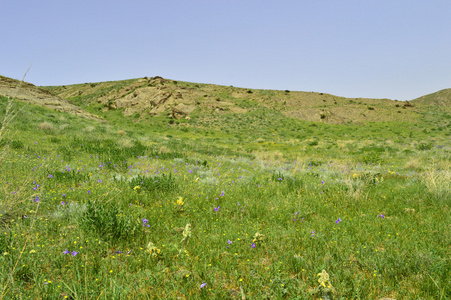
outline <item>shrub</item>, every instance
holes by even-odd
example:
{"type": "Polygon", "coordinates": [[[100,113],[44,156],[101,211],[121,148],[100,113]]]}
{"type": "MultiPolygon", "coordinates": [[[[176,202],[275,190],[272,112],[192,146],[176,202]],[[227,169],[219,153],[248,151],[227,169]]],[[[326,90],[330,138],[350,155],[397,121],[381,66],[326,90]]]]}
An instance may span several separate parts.
{"type": "Polygon", "coordinates": [[[22,141],[14,140],[11,143],[11,147],[14,149],[20,149],[24,147],[24,145],[22,141]]]}
{"type": "Polygon", "coordinates": [[[308,143],[309,146],[314,146],[318,145],[318,140],[314,140],[309,142],[308,143]]]}
{"type": "Polygon", "coordinates": [[[140,228],[140,224],[137,220],[133,220],[131,216],[126,214],[120,210],[117,204],[111,202],[107,203],[103,203],[95,200],[86,202],[86,210],[79,220],[80,226],[84,231],[88,233],[92,232],[109,240],[114,240],[131,238],[137,234],[140,228]]]}
{"type": "Polygon", "coordinates": [[[425,143],[423,142],[419,144],[415,147],[419,150],[430,150],[433,146],[433,144],[431,143],[425,143]]]}

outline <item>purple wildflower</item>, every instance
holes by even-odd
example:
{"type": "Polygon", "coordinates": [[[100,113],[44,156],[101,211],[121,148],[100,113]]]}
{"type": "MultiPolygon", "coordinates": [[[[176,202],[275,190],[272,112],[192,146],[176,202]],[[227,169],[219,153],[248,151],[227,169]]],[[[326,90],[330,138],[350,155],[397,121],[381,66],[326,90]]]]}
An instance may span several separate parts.
{"type": "Polygon", "coordinates": [[[315,234],[315,233],[312,229],[311,234],[312,238],[315,234]]]}
{"type": "Polygon", "coordinates": [[[200,289],[201,289],[207,285],[207,283],[203,283],[200,285],[200,289]]]}
{"type": "Polygon", "coordinates": [[[251,247],[254,248],[256,247],[256,244],[254,243],[252,243],[251,247]]]}
{"type": "Polygon", "coordinates": [[[214,207],[214,209],[216,212],[219,211],[220,207],[219,205],[218,207],[214,207]]]}
{"type": "Polygon", "coordinates": [[[66,248],[65,251],[61,252],[64,254],[69,254],[70,253],[66,248]]]}
{"type": "Polygon", "coordinates": [[[340,221],[343,221],[339,218],[334,222],[338,224],[340,221]]]}
{"type": "Polygon", "coordinates": [[[76,252],[75,249],[72,253],[71,252],[72,256],[76,256],[79,252],[76,252]]]}
{"type": "Polygon", "coordinates": [[[233,241],[229,240],[227,242],[229,245],[233,243],[231,242],[233,241]]]}
{"type": "Polygon", "coordinates": [[[143,226],[147,226],[146,225],[148,221],[147,219],[143,218],[142,222],[143,220],[143,226]]]}
{"type": "Polygon", "coordinates": [[[381,214],[382,215],[377,216],[380,217],[385,218],[385,216],[381,214]]]}

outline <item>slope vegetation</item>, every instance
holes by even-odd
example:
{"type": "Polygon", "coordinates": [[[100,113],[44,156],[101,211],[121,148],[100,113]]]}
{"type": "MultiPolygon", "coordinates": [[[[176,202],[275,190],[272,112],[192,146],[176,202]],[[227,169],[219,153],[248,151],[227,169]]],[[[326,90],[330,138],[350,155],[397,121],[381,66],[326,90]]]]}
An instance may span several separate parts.
{"type": "Polygon", "coordinates": [[[432,105],[446,107],[451,107],[451,89],[444,89],[434,93],[428,94],[413,100],[411,101],[416,104],[428,105],[432,105]]]}
{"type": "Polygon", "coordinates": [[[16,99],[34,104],[40,106],[56,110],[69,113],[87,118],[101,120],[98,116],[91,114],[67,101],[67,100],[53,94],[47,90],[33,85],[33,84],[16,80],[8,77],[0,76],[0,96],[8,97],[12,97],[16,99]]]}
{"type": "Polygon", "coordinates": [[[143,78],[119,81],[80,84],[67,86],[45,87],[49,91],[78,105],[92,112],[121,111],[124,116],[134,116],[142,119],[147,116],[156,116],[167,115],[177,119],[195,116],[204,119],[210,119],[222,114],[242,114],[261,109],[268,109],[279,112],[287,117],[316,122],[334,124],[400,121],[413,121],[417,119],[417,108],[402,102],[385,99],[345,98],[332,95],[326,93],[249,89],[209,84],[201,84],[169,80],[158,76],[150,78],[143,78]]]}

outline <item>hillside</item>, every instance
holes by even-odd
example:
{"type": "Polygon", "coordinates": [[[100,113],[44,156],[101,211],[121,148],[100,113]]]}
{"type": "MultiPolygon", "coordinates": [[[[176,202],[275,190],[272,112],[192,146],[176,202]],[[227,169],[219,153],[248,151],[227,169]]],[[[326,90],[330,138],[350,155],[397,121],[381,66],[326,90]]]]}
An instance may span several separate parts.
{"type": "Polygon", "coordinates": [[[432,105],[446,107],[451,107],[451,89],[442,89],[444,90],[437,91],[437,92],[422,96],[413,100],[411,101],[416,104],[427,105],[432,105]]]}
{"type": "Polygon", "coordinates": [[[37,99],[41,106],[0,97],[0,116],[6,113],[7,127],[0,130],[0,185],[3,191],[0,206],[0,271],[1,299],[212,299],[325,299],[320,283],[334,288],[338,299],[448,299],[451,294],[450,228],[451,202],[451,114],[446,107],[405,103],[388,100],[349,99],[318,93],[255,90],[180,82],[159,78],[143,78],[125,81],[96,83],[46,88],[47,92],[25,83],[18,91],[29,91],[28,99],[37,99]],[[105,118],[108,123],[42,107],[49,97],[67,97],[72,104],[105,118]]]}
{"type": "Polygon", "coordinates": [[[33,85],[33,84],[16,80],[8,77],[0,76],[0,96],[8,97],[12,97],[18,100],[31,103],[40,106],[60,111],[69,113],[91,119],[105,121],[98,117],[74,105],[67,100],[53,94],[47,90],[33,85]]]}
{"type": "Polygon", "coordinates": [[[143,78],[118,81],[79,84],[64,86],[42,87],[49,91],[93,113],[104,113],[110,111],[119,111],[125,116],[133,116],[140,120],[144,119],[149,116],[170,116],[174,119],[190,118],[194,116],[203,120],[212,120],[220,115],[235,114],[242,114],[262,109],[267,109],[279,112],[288,117],[308,121],[336,124],[399,121],[413,121],[418,118],[417,109],[407,103],[385,99],[346,98],[318,92],[308,92],[250,89],[216,85],[185,82],[167,79],[158,76],[150,78],[143,78]]]}

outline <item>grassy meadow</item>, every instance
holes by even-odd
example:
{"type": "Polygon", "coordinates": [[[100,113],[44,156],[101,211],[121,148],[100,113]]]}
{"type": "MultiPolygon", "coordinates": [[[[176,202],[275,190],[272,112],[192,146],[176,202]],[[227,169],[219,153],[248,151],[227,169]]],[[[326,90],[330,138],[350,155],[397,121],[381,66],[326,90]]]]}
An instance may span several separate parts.
{"type": "MultiPolygon", "coordinates": [[[[12,109],[14,117],[0,133],[0,299],[381,299],[451,299],[451,112],[431,106],[412,120],[355,124],[327,124],[290,118],[278,111],[247,102],[248,113],[238,114],[233,112],[175,120],[165,115],[154,117],[122,116],[119,110],[101,112],[94,106],[84,108],[100,114],[109,122],[104,123],[15,101],[12,109]]],[[[0,114],[2,121],[7,111],[8,98],[1,98],[0,114]]]]}

